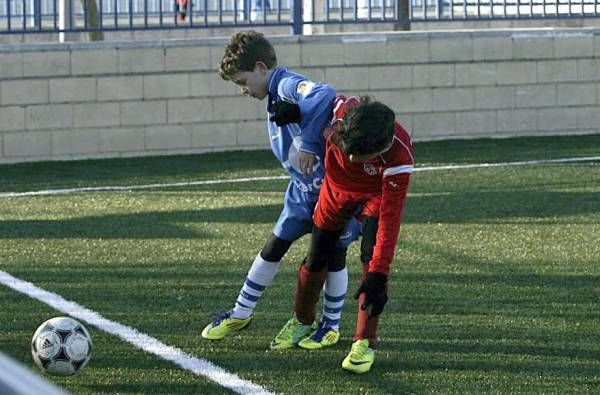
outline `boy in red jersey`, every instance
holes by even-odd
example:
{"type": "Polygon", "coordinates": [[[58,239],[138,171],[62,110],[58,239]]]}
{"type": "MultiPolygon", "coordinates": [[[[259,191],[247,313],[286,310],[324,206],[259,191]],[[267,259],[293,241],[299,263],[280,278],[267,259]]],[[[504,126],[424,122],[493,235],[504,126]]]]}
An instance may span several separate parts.
{"type": "Polygon", "coordinates": [[[413,169],[413,154],[410,136],[395,120],[394,112],[384,104],[365,98],[353,98],[337,97],[334,103],[334,114],[325,154],[325,176],[313,217],[314,223],[309,252],[300,269],[295,301],[295,316],[301,323],[313,323],[315,315],[315,309],[327,270],[327,262],[333,259],[337,239],[344,226],[359,211],[363,221],[363,240],[361,244],[361,259],[364,263],[360,286],[355,295],[359,305],[357,323],[352,349],[342,363],[344,369],[358,373],[368,372],[374,361],[374,350],[376,346],[378,320],[387,300],[387,281],[398,237],[403,207],[406,199],[410,175],[413,169]]]}

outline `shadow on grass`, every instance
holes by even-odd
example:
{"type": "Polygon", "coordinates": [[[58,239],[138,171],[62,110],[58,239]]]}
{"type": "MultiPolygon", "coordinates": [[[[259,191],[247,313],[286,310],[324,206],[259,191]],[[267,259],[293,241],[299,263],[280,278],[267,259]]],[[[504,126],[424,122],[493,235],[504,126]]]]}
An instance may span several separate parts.
{"type": "Polygon", "coordinates": [[[234,394],[235,392],[226,390],[225,388],[214,385],[200,383],[206,379],[198,378],[194,384],[170,383],[164,381],[152,383],[153,382],[135,383],[116,383],[112,382],[109,384],[90,384],[82,385],[82,390],[87,393],[120,394],[163,394],[167,393],[172,394],[211,394],[215,395],[226,394],[234,394]]]}
{"type": "MultiPolygon", "coordinates": [[[[398,368],[407,371],[438,371],[445,372],[449,370],[494,373],[505,372],[518,375],[525,374],[536,376],[542,373],[547,376],[580,377],[597,377],[599,366],[597,360],[600,353],[581,349],[552,347],[532,347],[522,346],[488,345],[445,344],[434,342],[423,342],[409,343],[400,342],[385,345],[401,353],[406,352],[415,352],[436,355],[436,360],[424,359],[417,363],[413,361],[402,361],[398,362],[386,361],[381,363],[397,363],[398,368]],[[572,363],[574,359],[578,363],[572,363]]],[[[475,335],[472,340],[478,340],[475,335]]]]}
{"type": "MultiPolygon", "coordinates": [[[[0,238],[103,238],[107,239],[128,238],[211,238],[210,226],[202,230],[190,229],[180,225],[194,223],[219,223],[262,224],[275,223],[282,206],[278,203],[269,205],[233,207],[227,208],[121,214],[112,214],[57,220],[14,220],[0,221],[0,238]]],[[[580,215],[600,213],[600,195],[596,193],[509,190],[497,192],[457,193],[435,196],[417,196],[409,197],[403,223],[513,223],[537,221],[544,219],[550,222],[561,216],[580,215]]]]}
{"type": "MultiPolygon", "coordinates": [[[[408,382],[398,375],[399,367],[396,360],[391,360],[387,363],[380,363],[388,358],[382,357],[377,360],[369,374],[360,375],[347,372],[341,368],[341,363],[350,348],[349,344],[341,344],[316,352],[308,352],[299,348],[277,351],[267,350],[270,339],[264,339],[264,344],[258,347],[244,345],[245,353],[236,352],[227,347],[225,354],[234,353],[235,357],[225,358],[221,355],[215,355],[211,352],[206,355],[211,361],[230,370],[239,372],[243,377],[247,377],[252,380],[256,376],[272,381],[272,386],[268,382],[264,385],[275,391],[280,391],[286,394],[307,394],[306,381],[315,383],[310,389],[310,394],[412,394],[423,393],[423,389],[417,384],[408,382]]],[[[220,349],[225,346],[213,344],[216,354],[221,354],[220,349]]],[[[198,355],[207,354],[199,350],[198,355]]],[[[229,342],[228,338],[222,342],[229,342]]]]}
{"type": "MultiPolygon", "coordinates": [[[[426,243],[410,242],[411,247],[434,255],[454,269],[459,265],[475,272],[464,273],[406,272],[395,276],[391,285],[391,298],[386,309],[387,338],[381,343],[381,347],[397,353],[422,354],[418,361],[398,361],[399,369],[411,371],[438,370],[443,372],[449,370],[521,373],[535,375],[542,371],[550,375],[576,377],[597,376],[599,370],[600,350],[596,345],[598,336],[595,330],[599,314],[598,305],[600,274],[533,273],[534,267],[517,262],[503,262],[497,266],[481,261],[477,257],[449,252],[442,247],[437,248],[426,243]],[[398,321],[393,326],[388,322],[405,316],[408,320],[403,324],[398,321]]],[[[386,329],[379,331],[385,336],[386,329]]]]}
{"type": "Polygon", "coordinates": [[[515,190],[484,192],[462,192],[425,196],[412,196],[408,198],[403,221],[405,223],[485,223],[496,222],[525,223],[533,220],[546,219],[553,221],[555,217],[600,213],[600,194],[589,192],[560,192],[536,190],[515,190]]]}
{"type": "Polygon", "coordinates": [[[7,165],[0,165],[0,184],[3,190],[35,190],[53,187],[102,185],[113,184],[136,184],[154,182],[169,182],[208,177],[220,178],[225,173],[237,174],[241,169],[252,172],[256,171],[261,173],[280,167],[270,151],[263,150],[259,151],[242,152],[238,151],[192,155],[91,160],[58,162],[42,162],[7,165]]]}
{"type": "MultiPolygon", "coordinates": [[[[154,182],[171,182],[175,179],[196,179],[207,176],[217,178],[228,172],[234,174],[241,169],[252,172],[270,171],[281,168],[270,150],[259,150],[255,151],[236,151],[216,153],[154,157],[102,159],[95,160],[43,162],[20,164],[0,165],[0,189],[7,191],[37,190],[41,188],[75,186],[103,185],[116,183],[121,185],[154,182]]],[[[414,143],[418,167],[433,164],[442,165],[460,163],[501,162],[508,161],[555,158],[573,156],[590,156],[598,154],[597,149],[600,139],[600,135],[589,135],[585,136],[553,136],[499,139],[451,140],[414,143]]]]}
{"type": "Polygon", "coordinates": [[[543,275],[532,273],[513,273],[502,274],[489,274],[483,273],[479,274],[443,273],[433,273],[415,274],[413,273],[401,274],[400,279],[409,283],[414,282],[421,282],[433,284],[476,286],[478,287],[494,285],[516,287],[525,287],[535,289],[562,288],[567,290],[571,289],[574,291],[584,288],[592,289],[600,284],[600,275],[579,275],[573,274],[565,275],[551,274],[543,275]]]}
{"type": "MultiPolygon", "coordinates": [[[[492,364],[484,369],[486,363],[482,361],[482,365],[475,369],[471,365],[476,362],[470,360],[461,368],[467,370],[498,370],[516,372],[523,371],[534,372],[538,371],[542,365],[552,369],[547,362],[540,362],[538,357],[577,359],[582,363],[577,365],[571,365],[558,362],[554,369],[558,373],[563,372],[567,374],[589,374],[594,371],[598,374],[598,360],[600,356],[600,351],[578,348],[563,345],[557,346],[528,346],[524,344],[520,345],[492,344],[486,338],[486,344],[477,344],[478,336],[471,337],[473,344],[453,344],[449,342],[424,341],[408,342],[394,342],[382,344],[382,349],[396,350],[401,353],[406,351],[437,354],[460,355],[469,354],[476,359],[479,354],[481,360],[487,359],[486,355],[504,356],[510,358],[527,356],[538,361],[523,363],[513,361],[507,362],[505,367],[497,366],[505,364],[492,364]],[[597,366],[585,366],[585,360],[592,362],[597,366]]],[[[461,369],[460,364],[453,367],[445,365],[444,368],[461,369]]]]}
{"type": "Polygon", "coordinates": [[[565,157],[597,156],[600,143],[600,134],[593,135],[524,137],[496,139],[487,138],[470,140],[445,140],[426,142],[415,142],[414,145],[417,163],[426,163],[432,161],[443,164],[452,163],[487,163],[511,161],[549,159],[565,157]]]}
{"type": "MultiPolygon", "coordinates": [[[[441,362],[437,362],[425,361],[424,363],[402,362],[397,366],[404,371],[415,371],[419,372],[428,371],[433,371],[446,372],[451,371],[482,372],[478,374],[486,374],[506,372],[515,375],[528,375],[535,377],[542,375],[549,377],[562,377],[566,379],[570,378],[585,377],[597,377],[598,373],[598,365],[571,365],[564,363],[551,364],[546,361],[541,362],[529,361],[521,361],[517,362],[513,361],[500,362],[491,360],[491,358],[502,359],[502,355],[497,355],[493,357],[483,355],[475,361],[458,361],[448,360],[441,362]]],[[[450,350],[450,354],[458,354],[462,351],[459,349],[450,350]]]]}
{"type": "Polygon", "coordinates": [[[442,313],[467,315],[472,314],[500,314],[508,316],[556,319],[561,318],[575,320],[588,318],[591,306],[595,306],[600,295],[598,288],[600,278],[599,274],[561,273],[536,273],[531,265],[525,265],[517,258],[513,261],[494,262],[484,261],[478,257],[420,241],[404,240],[403,245],[412,250],[419,251],[444,263],[449,267],[461,267],[469,271],[468,273],[443,272],[401,273],[394,279],[403,290],[402,294],[408,299],[419,297],[418,303],[411,303],[405,312],[418,313],[442,313]]]}
{"type": "Polygon", "coordinates": [[[141,239],[162,238],[216,238],[209,225],[215,223],[263,224],[276,223],[282,205],[273,204],[269,205],[235,207],[227,208],[172,211],[160,211],[125,214],[112,214],[56,220],[14,220],[0,221],[0,239],[75,238],[100,238],[104,239],[137,238],[141,239]],[[205,224],[206,227],[200,230],[196,227],[192,229],[187,228],[181,224],[205,224]]]}

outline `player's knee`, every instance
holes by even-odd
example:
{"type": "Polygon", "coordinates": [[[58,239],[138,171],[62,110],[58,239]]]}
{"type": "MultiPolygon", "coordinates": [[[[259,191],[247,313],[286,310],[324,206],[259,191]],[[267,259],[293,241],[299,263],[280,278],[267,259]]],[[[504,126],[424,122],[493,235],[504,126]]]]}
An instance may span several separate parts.
{"type": "Polygon", "coordinates": [[[347,249],[343,248],[337,248],[332,260],[328,263],[328,271],[331,272],[337,272],[345,268],[346,264],[346,257],[347,249]]]}
{"type": "Polygon", "coordinates": [[[311,239],[311,243],[308,255],[306,259],[306,265],[309,271],[315,272],[320,271],[327,267],[329,263],[333,261],[337,250],[336,245],[339,237],[340,231],[333,231],[322,229],[314,225],[311,239]]]}
{"type": "Polygon", "coordinates": [[[327,267],[327,256],[322,254],[309,252],[305,260],[305,265],[307,269],[311,272],[319,272],[327,267]]]}
{"type": "Polygon", "coordinates": [[[271,234],[260,253],[261,257],[266,261],[271,262],[279,262],[290,248],[292,241],[284,240],[278,237],[273,234],[271,234]]]}

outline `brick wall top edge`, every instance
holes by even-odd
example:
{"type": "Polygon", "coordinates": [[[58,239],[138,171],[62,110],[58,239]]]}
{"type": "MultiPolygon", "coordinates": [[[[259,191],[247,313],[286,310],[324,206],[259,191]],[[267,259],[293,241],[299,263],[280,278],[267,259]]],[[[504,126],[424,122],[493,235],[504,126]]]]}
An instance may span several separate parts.
{"type": "Polygon", "coordinates": [[[187,38],[171,39],[149,40],[123,41],[107,41],[85,42],[53,43],[0,44],[0,53],[5,52],[32,52],[55,51],[86,50],[100,50],[148,48],[160,48],[177,47],[196,46],[200,45],[205,46],[215,46],[222,47],[228,42],[228,38],[224,37],[209,37],[205,38],[187,38]]]}
{"type": "MultiPolygon", "coordinates": [[[[560,37],[568,36],[595,35],[600,36],[600,28],[592,27],[588,28],[517,28],[478,30],[451,30],[429,31],[349,33],[333,33],[308,36],[274,35],[268,37],[275,45],[302,43],[337,43],[360,42],[376,42],[402,40],[417,40],[459,37],[560,37]]],[[[210,37],[208,38],[188,38],[172,39],[125,41],[83,42],[61,43],[0,44],[0,53],[17,52],[67,51],[76,50],[106,50],[124,48],[130,49],[137,48],[151,48],[156,47],[161,48],[195,46],[214,46],[223,47],[228,41],[228,37],[210,37]]]]}

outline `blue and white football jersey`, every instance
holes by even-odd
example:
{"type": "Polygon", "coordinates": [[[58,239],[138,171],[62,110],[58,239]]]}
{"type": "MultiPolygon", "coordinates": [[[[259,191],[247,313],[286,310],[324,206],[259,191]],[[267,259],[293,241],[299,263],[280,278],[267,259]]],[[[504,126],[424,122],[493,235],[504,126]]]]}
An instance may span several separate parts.
{"type": "MultiPolygon", "coordinates": [[[[303,75],[291,72],[284,68],[279,67],[274,70],[268,83],[267,123],[270,142],[273,153],[290,176],[291,180],[286,191],[283,210],[272,232],[278,237],[291,242],[312,231],[312,217],[325,172],[323,159],[326,145],[323,131],[331,115],[336,92],[329,85],[313,82],[303,75]],[[282,100],[296,104],[300,107],[301,117],[301,124],[291,123],[280,127],[268,120],[274,114],[272,109],[274,104],[282,100]],[[311,175],[304,176],[300,170],[298,156],[300,151],[312,153],[318,157],[311,175]]],[[[353,219],[347,225],[337,245],[345,248],[359,237],[362,225],[353,219]]]]}
{"type": "Polygon", "coordinates": [[[273,72],[268,84],[267,122],[271,148],[276,157],[290,176],[293,183],[301,192],[312,194],[318,194],[324,175],[324,167],[323,160],[325,148],[325,141],[323,137],[323,130],[331,114],[336,91],[327,84],[312,82],[305,76],[277,67],[273,72]],[[301,124],[292,123],[280,127],[268,120],[273,114],[272,108],[275,103],[281,100],[296,104],[300,107],[301,115],[301,124]],[[300,170],[298,160],[298,155],[300,151],[316,154],[318,160],[312,173],[308,176],[304,176],[300,170]]]}

